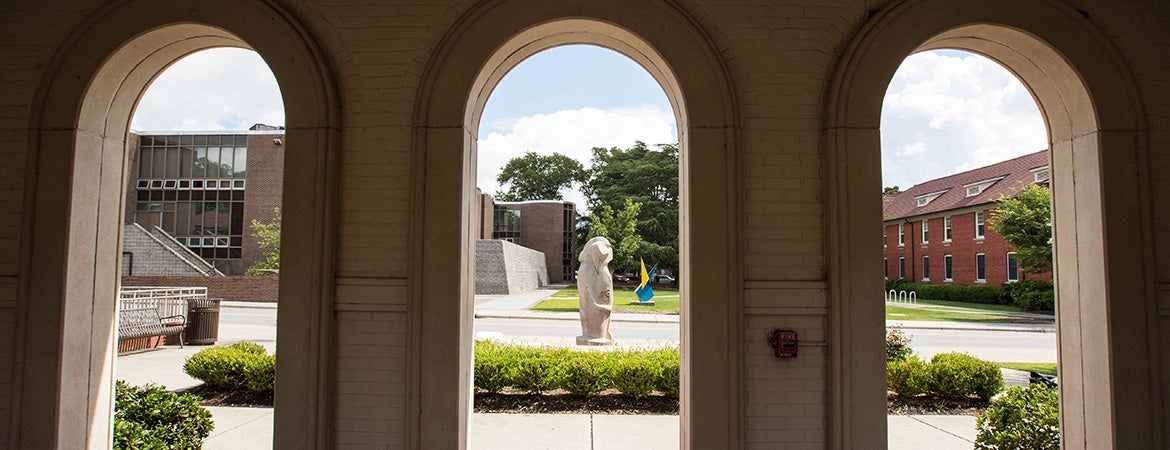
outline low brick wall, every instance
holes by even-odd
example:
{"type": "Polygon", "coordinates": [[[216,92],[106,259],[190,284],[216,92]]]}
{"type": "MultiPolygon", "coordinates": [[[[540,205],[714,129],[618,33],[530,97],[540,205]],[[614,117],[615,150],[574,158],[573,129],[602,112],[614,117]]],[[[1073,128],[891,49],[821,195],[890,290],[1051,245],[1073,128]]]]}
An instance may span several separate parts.
{"type": "Polygon", "coordinates": [[[209,298],[221,298],[228,301],[272,302],[276,302],[278,297],[279,276],[240,276],[206,277],[154,276],[126,276],[122,278],[122,286],[196,287],[207,287],[209,298]]]}

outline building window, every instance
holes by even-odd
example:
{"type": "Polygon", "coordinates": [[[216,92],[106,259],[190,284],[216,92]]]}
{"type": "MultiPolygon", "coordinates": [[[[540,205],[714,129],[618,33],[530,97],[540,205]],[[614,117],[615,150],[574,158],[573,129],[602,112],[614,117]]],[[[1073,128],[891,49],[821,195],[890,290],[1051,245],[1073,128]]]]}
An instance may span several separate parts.
{"type": "Polygon", "coordinates": [[[518,242],[521,236],[521,210],[509,209],[504,205],[495,205],[493,212],[493,239],[499,239],[514,243],[518,242]]]}
{"type": "Polygon", "coordinates": [[[953,277],[952,255],[944,255],[944,281],[952,281],[953,277]]]}
{"type": "Polygon", "coordinates": [[[1019,275],[1018,260],[1015,252],[1007,252],[1007,281],[1010,282],[1019,281],[1019,275]]]}
{"type": "Polygon", "coordinates": [[[943,242],[950,242],[952,238],[951,216],[945,216],[944,219],[944,237],[943,242]]]}
{"type": "Polygon", "coordinates": [[[976,282],[979,283],[986,282],[986,276],[985,255],[982,253],[978,253],[976,256],[976,282]]]}
{"type": "Polygon", "coordinates": [[[1034,182],[1039,183],[1047,181],[1050,177],[1050,171],[1048,166],[1044,166],[1038,168],[1032,169],[1034,176],[1034,182]]]}
{"type": "Polygon", "coordinates": [[[888,279],[888,258],[883,258],[883,275],[885,279],[888,279]]]}
{"type": "Polygon", "coordinates": [[[899,264],[898,268],[898,272],[899,278],[905,278],[905,257],[899,257],[898,264],[899,264]]]}
{"type": "Polygon", "coordinates": [[[883,247],[884,249],[887,245],[888,233],[886,227],[883,226],[883,247]]]}
{"type": "Polygon", "coordinates": [[[985,230],[984,211],[976,211],[975,214],[975,238],[980,239],[984,238],[985,234],[985,230]]]}
{"type": "Polygon", "coordinates": [[[922,281],[930,281],[930,273],[929,256],[922,256],[922,281]]]}
{"type": "Polygon", "coordinates": [[[928,232],[929,234],[929,223],[927,219],[923,219],[921,223],[921,242],[926,245],[929,241],[928,232]]]}
{"type": "Polygon", "coordinates": [[[900,223],[898,225],[898,245],[903,247],[905,243],[905,239],[904,224],[900,223]]]}

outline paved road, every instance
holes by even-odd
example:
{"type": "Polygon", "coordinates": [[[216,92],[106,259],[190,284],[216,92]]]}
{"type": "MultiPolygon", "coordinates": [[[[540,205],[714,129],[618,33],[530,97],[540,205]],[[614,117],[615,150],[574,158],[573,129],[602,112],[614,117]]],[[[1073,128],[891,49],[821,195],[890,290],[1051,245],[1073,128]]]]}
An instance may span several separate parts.
{"type": "MultiPolygon", "coordinates": [[[[939,330],[906,329],[912,340],[911,346],[922,356],[928,358],[937,353],[952,351],[962,351],[987,360],[1022,362],[1056,362],[1056,333],[1035,333],[995,331],[939,330]]],[[[506,318],[481,318],[475,320],[475,330],[478,335],[496,335],[504,338],[539,337],[562,341],[569,340],[580,334],[579,322],[568,320],[514,319],[506,318]]],[[[619,339],[666,341],[677,341],[679,337],[678,325],[670,323],[640,323],[612,322],[611,332],[619,339]]],[[[221,311],[221,324],[261,328],[276,327],[276,309],[268,309],[224,307],[221,311]]]]}

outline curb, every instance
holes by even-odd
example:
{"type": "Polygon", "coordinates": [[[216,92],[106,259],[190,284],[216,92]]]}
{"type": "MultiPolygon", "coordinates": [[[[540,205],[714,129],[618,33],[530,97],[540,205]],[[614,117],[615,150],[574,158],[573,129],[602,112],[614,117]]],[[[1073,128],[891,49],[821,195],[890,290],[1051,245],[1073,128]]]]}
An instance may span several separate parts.
{"type": "Polygon", "coordinates": [[[255,302],[233,301],[220,301],[220,307],[242,308],[253,309],[277,309],[277,302],[255,302]]]}
{"type": "Polygon", "coordinates": [[[887,323],[886,328],[899,327],[903,329],[932,330],[973,331],[1021,332],[1036,333],[1055,333],[1055,328],[1037,327],[1027,327],[1029,328],[1017,327],[986,326],[934,325],[915,325],[904,323],[892,324],[887,323]]]}

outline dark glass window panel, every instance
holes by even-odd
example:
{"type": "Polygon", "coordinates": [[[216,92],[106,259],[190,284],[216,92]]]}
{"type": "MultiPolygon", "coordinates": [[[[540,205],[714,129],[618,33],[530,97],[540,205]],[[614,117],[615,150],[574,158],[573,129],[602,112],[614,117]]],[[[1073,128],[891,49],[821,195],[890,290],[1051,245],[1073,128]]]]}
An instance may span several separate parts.
{"type": "Polygon", "coordinates": [[[247,144],[248,136],[246,135],[236,135],[234,138],[234,145],[239,146],[246,146],[247,144]]]}
{"type": "Polygon", "coordinates": [[[177,192],[175,191],[164,191],[164,200],[169,201],[175,201],[177,196],[177,192]]]}
{"type": "Polygon", "coordinates": [[[184,135],[180,136],[180,144],[183,145],[192,145],[193,141],[193,136],[191,135],[184,135]]]}
{"type": "Polygon", "coordinates": [[[148,136],[140,136],[139,139],[139,147],[143,147],[148,146],[152,144],[152,138],[148,136]]]}
{"type": "Polygon", "coordinates": [[[229,249],[229,258],[236,259],[240,259],[242,256],[242,252],[240,248],[233,248],[229,249]]]}
{"type": "Polygon", "coordinates": [[[207,164],[205,178],[219,178],[220,151],[219,147],[209,147],[207,150],[207,164]]]}
{"type": "Polygon", "coordinates": [[[180,169],[179,176],[181,178],[190,178],[192,175],[192,171],[193,149],[184,147],[179,150],[180,169]]]}
{"type": "Polygon", "coordinates": [[[205,177],[207,162],[207,151],[206,147],[196,147],[194,150],[194,163],[192,177],[195,178],[203,178],[205,177]]]}
{"type": "Polygon", "coordinates": [[[177,236],[184,236],[189,234],[191,221],[190,203],[181,202],[176,204],[175,211],[175,224],[173,233],[177,236]]]}
{"type": "Polygon", "coordinates": [[[239,201],[243,201],[244,199],[245,191],[241,190],[235,190],[237,191],[232,191],[232,200],[239,201]]]}
{"type": "Polygon", "coordinates": [[[149,148],[139,149],[138,174],[138,179],[150,179],[151,167],[151,158],[152,152],[149,148]]]}
{"type": "Polygon", "coordinates": [[[199,250],[200,256],[206,259],[207,258],[213,258],[214,256],[214,248],[200,248],[199,250]]]}
{"type": "Polygon", "coordinates": [[[199,146],[200,145],[206,145],[207,143],[207,137],[204,135],[196,135],[194,136],[193,137],[193,145],[199,146]]]}
{"type": "Polygon", "coordinates": [[[137,200],[141,201],[145,201],[149,200],[150,192],[145,190],[141,190],[137,191],[137,200]]]}
{"type": "Polygon", "coordinates": [[[234,202],[232,205],[232,235],[243,235],[243,203],[239,202],[234,202]]]}
{"type": "Polygon", "coordinates": [[[195,190],[190,192],[191,196],[191,200],[196,201],[200,201],[204,199],[204,191],[195,190]]]}
{"type": "Polygon", "coordinates": [[[165,152],[165,148],[156,148],[152,150],[152,169],[150,178],[155,179],[160,179],[165,178],[165,165],[166,161],[165,152]]]}
{"type": "Polygon", "coordinates": [[[166,136],[166,145],[171,146],[177,146],[179,143],[179,136],[175,135],[168,135],[170,136],[166,136]]]}
{"type": "Polygon", "coordinates": [[[214,257],[220,259],[224,259],[228,258],[229,253],[227,248],[216,248],[214,253],[214,257]]]}
{"type": "Polygon", "coordinates": [[[230,244],[233,247],[241,247],[242,245],[242,237],[237,236],[235,237],[231,237],[230,244]]]}
{"type": "Polygon", "coordinates": [[[208,135],[207,138],[207,145],[212,146],[219,146],[220,144],[220,136],[218,135],[208,135]]]}
{"type": "Polygon", "coordinates": [[[161,228],[169,233],[174,234],[175,232],[175,212],[163,212],[161,220],[161,228]]]}
{"type": "Polygon", "coordinates": [[[159,201],[163,200],[163,192],[161,191],[150,191],[150,200],[153,201],[159,201]]]}
{"type": "Polygon", "coordinates": [[[191,191],[179,191],[178,193],[177,200],[182,201],[186,201],[190,200],[191,195],[191,191]]]}
{"type": "Polygon", "coordinates": [[[243,178],[246,176],[247,158],[247,149],[243,147],[237,147],[235,151],[233,167],[235,178],[243,178]]]}
{"type": "Polygon", "coordinates": [[[148,203],[144,202],[137,202],[135,205],[135,211],[138,211],[143,212],[148,210],[148,203]]]}

